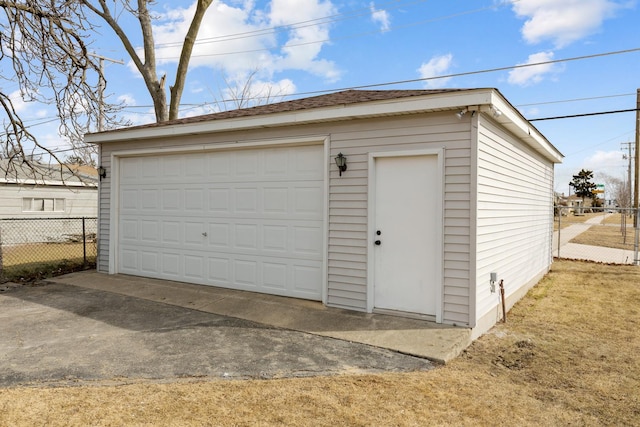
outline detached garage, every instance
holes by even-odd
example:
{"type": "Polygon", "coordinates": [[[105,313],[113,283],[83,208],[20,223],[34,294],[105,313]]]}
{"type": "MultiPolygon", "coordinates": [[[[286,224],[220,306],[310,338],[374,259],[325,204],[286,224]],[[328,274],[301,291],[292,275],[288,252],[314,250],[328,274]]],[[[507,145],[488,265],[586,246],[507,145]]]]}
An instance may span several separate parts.
{"type": "Polygon", "coordinates": [[[547,272],[552,261],[553,205],[553,167],[563,156],[494,89],[455,90],[348,91],[268,105],[88,135],[85,141],[101,145],[101,165],[107,173],[101,180],[99,207],[100,223],[98,271],[111,274],[128,274],[321,301],[326,305],[360,311],[391,313],[472,328],[474,338],[487,330],[501,317],[498,294],[490,275],[504,281],[509,307],[547,272]]]}

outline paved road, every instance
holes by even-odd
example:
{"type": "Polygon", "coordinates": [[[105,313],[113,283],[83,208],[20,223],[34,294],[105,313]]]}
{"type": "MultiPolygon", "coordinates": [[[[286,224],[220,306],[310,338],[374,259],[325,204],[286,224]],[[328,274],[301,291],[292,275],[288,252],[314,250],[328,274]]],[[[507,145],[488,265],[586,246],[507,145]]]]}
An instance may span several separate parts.
{"type": "Polygon", "coordinates": [[[410,371],[431,369],[433,365],[427,360],[372,346],[262,325],[253,322],[113,293],[61,284],[50,284],[42,286],[0,287],[0,350],[0,388],[35,383],[57,385],[84,383],[106,380],[120,382],[147,380],[168,380],[200,378],[266,378],[324,375],[354,372],[410,371]]]}

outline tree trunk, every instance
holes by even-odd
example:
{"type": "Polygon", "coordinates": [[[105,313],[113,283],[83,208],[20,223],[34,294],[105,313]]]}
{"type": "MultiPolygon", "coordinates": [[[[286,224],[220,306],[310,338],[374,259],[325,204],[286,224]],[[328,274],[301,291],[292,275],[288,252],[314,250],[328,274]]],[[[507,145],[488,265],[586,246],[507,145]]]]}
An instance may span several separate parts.
{"type": "Polygon", "coordinates": [[[189,63],[200,26],[207,10],[213,0],[198,0],[195,14],[188,31],[185,37],[177,70],[174,85],[170,88],[171,96],[169,114],[169,121],[178,118],[180,101],[184,88],[189,63]]]}

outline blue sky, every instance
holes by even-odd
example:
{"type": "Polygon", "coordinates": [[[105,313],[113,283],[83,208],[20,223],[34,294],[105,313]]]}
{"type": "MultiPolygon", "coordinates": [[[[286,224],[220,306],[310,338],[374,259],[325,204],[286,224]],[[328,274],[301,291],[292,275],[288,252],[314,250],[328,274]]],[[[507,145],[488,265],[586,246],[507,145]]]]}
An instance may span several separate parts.
{"type": "MultiPolygon", "coordinates": [[[[198,115],[220,110],[222,100],[230,98],[229,87],[244,84],[253,73],[254,94],[290,95],[298,97],[303,94],[455,74],[640,48],[640,15],[636,0],[521,0],[517,1],[473,0],[322,1],[318,0],[225,0],[215,2],[207,12],[194,53],[182,101],[182,115],[198,115]]],[[[529,119],[635,108],[636,89],[640,87],[640,51],[539,66],[375,87],[371,89],[446,88],[496,87],[529,119]]],[[[590,117],[534,122],[535,126],[566,156],[564,163],[556,167],[556,191],[568,193],[571,176],[584,167],[622,179],[626,175],[626,161],[622,159],[622,143],[634,140],[635,113],[622,113],[590,117]]],[[[153,121],[151,103],[143,83],[111,30],[104,25],[93,46],[97,54],[125,61],[125,65],[106,63],[107,91],[111,98],[127,104],[123,113],[134,125],[153,121]]],[[[160,75],[166,71],[168,84],[172,83],[179,51],[178,43],[184,36],[194,9],[192,1],[158,1],[154,6],[160,75]]],[[[35,126],[31,130],[51,147],[65,148],[57,134],[55,124],[35,126]]],[[[45,106],[24,104],[19,107],[28,123],[36,123],[52,114],[45,106]]],[[[141,45],[132,19],[127,25],[135,45],[141,45]]]]}

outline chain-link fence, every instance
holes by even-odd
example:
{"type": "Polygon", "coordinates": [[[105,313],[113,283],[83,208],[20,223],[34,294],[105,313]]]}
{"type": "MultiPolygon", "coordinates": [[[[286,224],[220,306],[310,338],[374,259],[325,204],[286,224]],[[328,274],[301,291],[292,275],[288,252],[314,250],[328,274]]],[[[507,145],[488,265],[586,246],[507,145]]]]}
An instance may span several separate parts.
{"type": "Polygon", "coordinates": [[[639,231],[637,225],[637,217],[640,212],[630,208],[603,207],[593,208],[558,206],[555,209],[554,238],[554,256],[561,258],[587,260],[606,263],[640,265],[638,250],[639,238],[639,231]]]}
{"type": "Polygon", "coordinates": [[[95,263],[97,251],[96,239],[97,227],[97,218],[14,218],[10,219],[0,219],[0,278],[5,277],[14,278],[18,276],[38,276],[39,271],[57,269],[61,268],[65,270],[75,266],[88,266],[95,263]]]}

